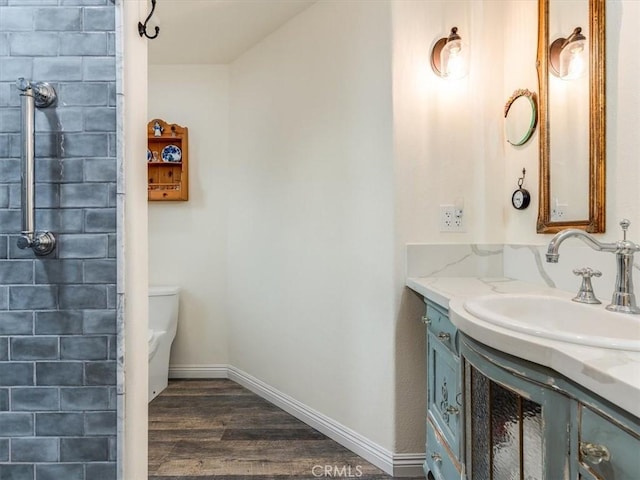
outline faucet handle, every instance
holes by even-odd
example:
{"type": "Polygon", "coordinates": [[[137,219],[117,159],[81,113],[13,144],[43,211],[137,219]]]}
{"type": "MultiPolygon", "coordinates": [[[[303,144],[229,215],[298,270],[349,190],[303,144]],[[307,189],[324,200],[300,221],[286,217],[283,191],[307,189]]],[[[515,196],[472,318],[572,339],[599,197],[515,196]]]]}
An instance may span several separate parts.
{"type": "Polygon", "coordinates": [[[600,271],[591,269],[590,267],[586,267],[579,269],[574,269],[573,272],[576,276],[582,276],[582,283],[579,292],[572,300],[579,303],[594,304],[599,304],[601,303],[595,296],[591,282],[591,277],[599,277],[603,274],[600,271]]]}
{"type": "Polygon", "coordinates": [[[601,272],[597,270],[593,270],[592,268],[588,267],[578,269],[574,269],[573,272],[576,276],[581,276],[584,278],[599,277],[603,274],[601,272]]]}
{"type": "Polygon", "coordinates": [[[621,227],[623,231],[623,240],[626,241],[627,237],[627,231],[629,227],[631,222],[627,219],[622,219],[619,224],[621,227]]]}

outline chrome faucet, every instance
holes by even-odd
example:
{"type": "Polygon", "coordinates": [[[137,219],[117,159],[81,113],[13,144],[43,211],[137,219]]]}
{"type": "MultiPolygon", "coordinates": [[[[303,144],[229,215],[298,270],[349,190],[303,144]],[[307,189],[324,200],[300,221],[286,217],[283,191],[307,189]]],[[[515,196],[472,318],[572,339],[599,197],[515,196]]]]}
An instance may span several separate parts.
{"type": "Polygon", "coordinates": [[[640,245],[627,240],[627,231],[630,224],[629,220],[624,219],[620,222],[623,232],[623,240],[611,243],[601,243],[591,235],[582,230],[574,229],[569,229],[561,231],[555,235],[549,244],[546,256],[547,262],[557,263],[559,259],[559,246],[568,238],[575,237],[580,239],[595,250],[600,251],[614,253],[616,256],[617,274],[614,292],[612,298],[611,304],[606,307],[607,310],[624,313],[640,314],[640,309],[636,304],[635,296],[633,290],[633,283],[632,274],[634,253],[640,251],[640,245]]]}

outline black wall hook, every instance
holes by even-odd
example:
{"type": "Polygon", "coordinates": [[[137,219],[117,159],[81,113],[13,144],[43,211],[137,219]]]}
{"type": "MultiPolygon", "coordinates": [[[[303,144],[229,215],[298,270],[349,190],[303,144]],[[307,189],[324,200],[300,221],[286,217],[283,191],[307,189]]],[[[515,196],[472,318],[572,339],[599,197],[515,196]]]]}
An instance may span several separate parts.
{"type": "Polygon", "coordinates": [[[151,12],[149,14],[144,23],[138,22],[138,30],[140,37],[145,36],[149,39],[155,39],[158,35],[160,30],[158,26],[155,26],[155,34],[151,37],[147,32],[147,24],[153,15],[155,10],[156,4],[156,0],[151,0],[152,6],[151,12]]]}

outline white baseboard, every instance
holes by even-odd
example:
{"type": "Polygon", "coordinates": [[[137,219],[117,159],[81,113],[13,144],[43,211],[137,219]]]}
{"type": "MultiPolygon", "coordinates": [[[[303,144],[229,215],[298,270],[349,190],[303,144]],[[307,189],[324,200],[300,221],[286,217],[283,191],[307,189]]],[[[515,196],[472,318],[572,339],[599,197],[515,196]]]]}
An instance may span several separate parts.
{"type": "Polygon", "coordinates": [[[171,365],[169,369],[169,377],[185,379],[190,378],[227,378],[236,382],[317,430],[358,455],[390,475],[400,477],[423,476],[422,466],[425,458],[425,453],[405,454],[395,454],[368,439],[356,432],[291,397],[243,371],[230,365],[171,365]]]}
{"type": "Polygon", "coordinates": [[[210,379],[229,378],[228,371],[230,366],[222,364],[218,364],[214,365],[169,365],[169,378],[190,379],[195,379],[199,378],[206,379],[210,379]]]}

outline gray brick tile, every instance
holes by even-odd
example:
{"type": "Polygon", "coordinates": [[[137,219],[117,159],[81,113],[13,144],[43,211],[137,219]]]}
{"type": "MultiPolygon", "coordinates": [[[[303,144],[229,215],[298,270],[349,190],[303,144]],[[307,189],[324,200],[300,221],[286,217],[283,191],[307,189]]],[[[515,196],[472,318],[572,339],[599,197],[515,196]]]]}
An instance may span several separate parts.
{"type": "Polygon", "coordinates": [[[84,321],[82,312],[74,311],[64,311],[36,312],[35,323],[35,334],[39,335],[46,334],[66,335],[83,334],[84,321]]]}
{"type": "Polygon", "coordinates": [[[116,334],[116,314],[115,310],[88,310],[83,312],[84,334],[116,334]]]}
{"type": "MultiPolygon", "coordinates": [[[[8,309],[8,295],[9,287],[4,286],[0,286],[0,310],[4,310],[8,309]]],[[[1,315],[2,311],[1,313],[0,311],[0,317],[1,315]]]]}
{"type": "Polygon", "coordinates": [[[87,479],[96,480],[116,480],[116,464],[112,462],[110,463],[96,463],[87,465],[87,479]]]}
{"type": "Polygon", "coordinates": [[[59,410],[59,397],[57,388],[47,387],[43,388],[39,387],[32,387],[30,388],[14,388],[11,392],[11,407],[12,411],[25,411],[29,412],[44,411],[55,411],[59,410]]]}
{"type": "MultiPolygon", "coordinates": [[[[0,33],[0,56],[8,56],[9,52],[9,42],[8,38],[9,38],[8,34],[4,33],[0,33]]],[[[2,103],[0,100],[0,105],[2,105],[2,103]]]]}
{"type": "Polygon", "coordinates": [[[8,258],[8,237],[6,236],[0,236],[0,260],[8,258]]]}
{"type": "Polygon", "coordinates": [[[38,208],[57,208],[59,205],[59,184],[43,183],[41,184],[37,184],[35,189],[36,197],[36,204],[38,208]]]}
{"type": "MultiPolygon", "coordinates": [[[[39,229],[52,231],[57,234],[78,233],[83,231],[83,224],[84,212],[80,209],[42,209],[36,211],[36,220],[39,229]]],[[[57,238],[61,235],[56,235],[57,238]]]]}
{"type": "Polygon", "coordinates": [[[16,462],[54,462],[58,460],[58,446],[57,439],[51,438],[19,438],[11,440],[11,461],[16,462]]]}
{"type": "Polygon", "coordinates": [[[108,257],[111,258],[116,258],[118,253],[117,235],[115,233],[113,234],[108,235],[108,257]]]}
{"type": "Polygon", "coordinates": [[[31,31],[34,27],[34,10],[31,8],[12,8],[0,7],[0,31],[10,32],[13,31],[31,31]]]}
{"type": "Polygon", "coordinates": [[[29,436],[33,435],[34,428],[33,421],[33,414],[27,413],[10,413],[2,412],[0,415],[0,430],[3,436],[11,437],[18,436],[29,436]]]}
{"type": "Polygon", "coordinates": [[[8,462],[9,460],[9,439],[0,439],[0,462],[8,462]]]}
{"type": "Polygon", "coordinates": [[[106,56],[104,57],[85,57],[83,65],[83,79],[86,81],[112,81],[115,77],[116,72],[115,67],[115,57],[106,56]]]}
{"type": "Polygon", "coordinates": [[[84,432],[84,414],[80,413],[36,413],[35,418],[35,428],[36,436],[81,436],[84,432]]]}
{"type": "Polygon", "coordinates": [[[116,183],[110,183],[112,184],[108,184],[108,203],[107,201],[108,206],[116,208],[117,204],[117,187],[116,183]]]}
{"type": "Polygon", "coordinates": [[[111,360],[116,360],[117,358],[117,337],[115,336],[110,336],[109,339],[109,357],[107,357],[111,360]]]}
{"type": "Polygon", "coordinates": [[[13,261],[4,265],[5,268],[0,268],[0,284],[29,284],[33,283],[33,279],[34,261],[25,260],[23,261],[13,261]]]}
{"type": "Polygon", "coordinates": [[[88,411],[107,410],[109,406],[109,388],[105,387],[64,387],[60,389],[61,401],[61,409],[67,411],[88,411]]]}
{"type": "Polygon", "coordinates": [[[93,83],[87,82],[79,83],[61,83],[59,89],[59,101],[68,106],[104,106],[108,105],[109,91],[109,84],[105,83],[93,83]]]}
{"type": "Polygon", "coordinates": [[[0,208],[5,209],[9,207],[9,189],[8,185],[0,185],[0,208]]]}
{"type": "Polygon", "coordinates": [[[75,107],[66,107],[62,106],[55,109],[37,109],[35,117],[35,127],[37,132],[81,132],[83,129],[83,120],[82,109],[75,107]]]}
{"type": "Polygon", "coordinates": [[[60,458],[62,462],[98,462],[108,460],[109,446],[107,438],[60,438],[60,458]]]}
{"type": "Polygon", "coordinates": [[[62,184],[60,187],[60,197],[61,207],[65,208],[74,207],[106,207],[108,203],[108,197],[109,193],[107,184],[62,184]]]}
{"type": "Polygon", "coordinates": [[[17,78],[23,77],[26,78],[33,78],[33,59],[24,57],[3,57],[1,60],[0,77],[0,81],[11,81],[15,82],[17,78]]]}
{"type": "Polygon", "coordinates": [[[45,259],[35,263],[35,284],[74,284],[83,283],[83,265],[81,260],[66,260],[45,259]]]}
{"type": "Polygon", "coordinates": [[[113,2],[113,0],[59,0],[60,5],[67,5],[71,6],[72,5],[91,6],[106,5],[113,2]]]}
{"type": "Polygon", "coordinates": [[[108,138],[106,134],[100,133],[72,133],[65,135],[65,157],[104,157],[108,156],[108,138]]]}
{"type": "Polygon", "coordinates": [[[78,31],[82,29],[82,8],[65,8],[57,7],[55,8],[41,8],[36,10],[35,15],[35,29],[39,31],[78,31]]]}
{"type": "Polygon", "coordinates": [[[9,290],[9,308],[12,310],[46,310],[56,308],[58,304],[57,300],[58,292],[57,286],[53,285],[41,285],[37,286],[11,286],[9,290]]]}
{"type": "Polygon", "coordinates": [[[116,232],[116,210],[113,208],[104,208],[102,209],[85,209],[85,232],[116,232]]]}
{"type": "Polygon", "coordinates": [[[0,130],[4,133],[15,133],[21,131],[21,116],[19,108],[10,107],[8,108],[4,108],[0,110],[0,130]]]}
{"type": "Polygon", "coordinates": [[[13,5],[21,5],[38,6],[53,5],[57,5],[57,0],[8,0],[8,5],[12,6],[13,5]]]}
{"type": "Polygon", "coordinates": [[[87,385],[114,385],[116,382],[116,370],[117,366],[115,361],[107,361],[103,362],[89,362],[85,364],[85,380],[87,385]]]}
{"type": "Polygon", "coordinates": [[[103,56],[107,54],[107,34],[101,32],[99,33],[86,33],[66,34],[61,37],[60,42],[60,55],[82,55],[103,56]]]}
{"type": "Polygon", "coordinates": [[[117,297],[116,286],[114,285],[108,285],[107,288],[107,308],[113,308],[115,309],[117,305],[117,297]]]}
{"type": "Polygon", "coordinates": [[[34,384],[33,375],[34,366],[33,363],[21,362],[4,362],[0,364],[0,385],[5,386],[30,386],[34,384]]]}
{"type": "Polygon", "coordinates": [[[4,158],[0,160],[0,176],[3,182],[11,183],[12,182],[20,182],[21,178],[20,177],[20,166],[21,164],[19,159],[10,159],[4,158]]]}
{"type": "Polygon", "coordinates": [[[60,342],[60,355],[62,360],[103,360],[107,359],[108,349],[108,337],[104,336],[72,336],[68,337],[61,337],[60,342]]]}
{"type": "Polygon", "coordinates": [[[33,332],[33,323],[34,313],[30,311],[25,312],[0,312],[0,335],[31,335],[33,332]]]}
{"type": "MultiPolygon", "coordinates": [[[[35,150],[36,158],[42,158],[47,157],[58,158],[63,156],[64,150],[63,141],[65,137],[57,133],[44,132],[36,131],[35,150]]],[[[47,60],[45,58],[41,61],[47,60]]],[[[18,157],[21,156],[19,152],[18,157]]]]}
{"type": "Polygon", "coordinates": [[[21,212],[18,210],[0,210],[0,232],[12,234],[13,233],[17,233],[21,231],[21,212]]]}
{"type": "Polygon", "coordinates": [[[108,86],[109,87],[108,92],[108,105],[114,107],[117,105],[117,93],[116,86],[115,82],[110,82],[108,86]]]}
{"type": "Polygon", "coordinates": [[[112,411],[108,412],[103,412],[87,413],[85,416],[85,433],[88,435],[116,435],[116,425],[117,421],[116,412],[112,411]]]}
{"type": "Polygon", "coordinates": [[[59,235],[58,250],[58,258],[71,258],[82,259],[91,258],[105,258],[107,254],[107,238],[105,234],[66,235],[59,235]]]}
{"type": "MultiPolygon", "coordinates": [[[[38,464],[36,467],[36,480],[85,480],[84,467],[82,464],[38,464]]],[[[87,477],[85,478],[93,480],[93,477],[87,477]]]]}
{"type": "Polygon", "coordinates": [[[37,183],[54,182],[59,183],[82,182],[84,175],[84,160],[76,158],[69,159],[49,158],[37,158],[35,163],[36,179],[37,183]]]}
{"type": "MultiPolygon", "coordinates": [[[[0,134],[0,158],[3,162],[9,155],[10,135],[0,134]]],[[[0,107],[6,107],[6,105],[3,105],[2,98],[0,98],[0,107]]],[[[2,84],[0,84],[0,96],[2,93],[2,84]]]]}
{"type": "Polygon", "coordinates": [[[107,46],[107,54],[111,56],[115,56],[116,54],[116,36],[115,32],[110,32],[108,33],[107,46]]]}
{"type": "Polygon", "coordinates": [[[83,364],[80,362],[37,362],[35,367],[36,373],[36,385],[41,386],[78,386],[83,384],[83,364]]]}
{"type": "Polygon", "coordinates": [[[0,412],[8,412],[9,410],[9,389],[7,388],[0,388],[0,412]]]}
{"type": "Polygon", "coordinates": [[[7,361],[8,359],[8,338],[4,337],[0,337],[0,361],[7,361]]]}
{"type": "Polygon", "coordinates": [[[0,472],[0,480],[33,480],[34,472],[34,466],[25,464],[8,464],[2,466],[2,470],[0,472]]]}
{"type": "Polygon", "coordinates": [[[115,158],[108,158],[106,159],[89,159],[84,161],[84,180],[88,182],[116,182],[117,178],[117,163],[115,158]]]}
{"type": "Polygon", "coordinates": [[[91,284],[112,284],[116,283],[116,259],[107,259],[105,260],[86,260],[84,263],[84,283],[91,284]]]}
{"type": "Polygon", "coordinates": [[[59,354],[58,349],[58,337],[13,337],[10,343],[10,354],[11,360],[48,360],[57,359],[59,354]]]}
{"type": "Polygon", "coordinates": [[[82,57],[46,57],[38,60],[33,67],[33,78],[45,78],[49,81],[76,81],[82,79],[82,57]]]}
{"type": "Polygon", "coordinates": [[[104,285],[78,286],[68,286],[64,285],[59,287],[60,292],[59,300],[61,309],[102,309],[107,308],[108,303],[107,290],[104,285]]]}
{"type": "Polygon", "coordinates": [[[27,33],[12,33],[9,37],[11,55],[16,56],[54,56],[58,55],[58,34],[54,33],[36,32],[31,32],[27,33]]]}
{"type": "Polygon", "coordinates": [[[114,31],[115,27],[115,10],[110,7],[97,7],[93,8],[84,8],[84,27],[85,31],[114,31]]]}
{"type": "Polygon", "coordinates": [[[102,132],[102,131],[113,132],[116,128],[116,109],[113,107],[99,107],[97,108],[93,108],[86,112],[84,127],[87,132],[95,131],[102,132]]]}
{"type": "MultiPolygon", "coordinates": [[[[21,159],[21,151],[20,134],[9,134],[9,153],[8,157],[15,159],[21,159]]],[[[2,73],[0,70],[0,76],[2,73]]]]}

